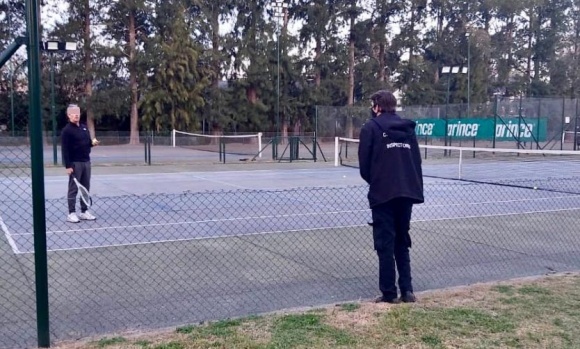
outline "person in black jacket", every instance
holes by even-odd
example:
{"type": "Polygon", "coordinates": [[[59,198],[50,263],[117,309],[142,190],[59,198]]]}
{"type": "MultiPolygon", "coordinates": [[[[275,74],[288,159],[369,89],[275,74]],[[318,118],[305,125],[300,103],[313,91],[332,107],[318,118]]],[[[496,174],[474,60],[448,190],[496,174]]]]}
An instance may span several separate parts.
{"type": "Polygon", "coordinates": [[[80,124],[80,108],[76,105],[72,104],[67,107],[67,116],[70,122],[62,129],[61,138],[62,157],[66,172],[69,177],[68,190],[68,207],[69,213],[67,217],[67,222],[77,223],[81,220],[94,220],[97,218],[89,212],[86,205],[80,199],[81,210],[80,214],[76,215],[76,198],[78,189],[73,180],[73,176],[90,191],[91,164],[90,159],[91,148],[100,143],[95,139],[91,140],[90,134],[88,129],[85,124],[80,124]]]}
{"type": "Polygon", "coordinates": [[[369,204],[372,212],[372,224],[374,245],[379,261],[379,287],[382,294],[376,301],[392,303],[407,302],[415,302],[416,298],[413,292],[409,249],[411,248],[410,225],[413,204],[424,203],[423,188],[423,180],[420,151],[415,132],[416,122],[403,119],[396,114],[397,100],[391,92],[381,90],[371,96],[372,106],[372,116],[363,126],[360,134],[359,155],[360,176],[370,185],[368,195],[369,204]],[[399,275],[398,284],[401,294],[399,299],[396,284],[396,269],[399,275]]]}

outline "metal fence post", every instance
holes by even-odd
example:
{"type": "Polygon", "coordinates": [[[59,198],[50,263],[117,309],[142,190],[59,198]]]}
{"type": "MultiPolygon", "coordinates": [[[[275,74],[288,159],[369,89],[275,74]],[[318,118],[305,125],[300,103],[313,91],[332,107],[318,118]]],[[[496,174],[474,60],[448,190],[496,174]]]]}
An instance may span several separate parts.
{"type": "MultiPolygon", "coordinates": [[[[565,135],[565,97],[562,97],[562,110],[561,125],[561,129],[562,135],[565,135]]],[[[564,141],[564,137],[560,137],[560,150],[563,150],[564,141]]]]}
{"type": "Polygon", "coordinates": [[[574,131],[573,136],[574,134],[573,141],[573,148],[574,150],[578,150],[578,141],[579,143],[578,134],[579,130],[578,129],[579,125],[578,124],[578,120],[579,118],[578,113],[579,101],[577,97],[576,99],[576,107],[575,116],[574,131]]]}
{"type": "Polygon", "coordinates": [[[26,17],[28,37],[28,41],[29,95],[30,132],[31,154],[31,172],[34,245],[36,300],[37,340],[39,347],[50,347],[48,279],[46,225],[44,182],[43,147],[41,101],[40,60],[40,50],[38,0],[26,0],[26,17]]]}
{"type": "Polygon", "coordinates": [[[494,104],[494,120],[493,129],[492,144],[492,148],[495,148],[496,146],[496,136],[498,109],[498,104],[499,96],[497,95],[495,95],[494,104]]]}

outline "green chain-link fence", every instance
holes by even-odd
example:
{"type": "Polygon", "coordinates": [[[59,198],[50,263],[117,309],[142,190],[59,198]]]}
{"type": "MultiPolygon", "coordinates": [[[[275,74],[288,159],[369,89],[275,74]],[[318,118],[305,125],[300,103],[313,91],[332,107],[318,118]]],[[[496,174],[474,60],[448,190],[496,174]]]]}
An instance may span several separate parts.
{"type": "MultiPolygon", "coordinates": [[[[53,190],[66,190],[65,180],[47,176],[47,183],[57,182],[62,185],[47,185],[46,215],[51,329],[53,342],[134,329],[159,328],[260,313],[284,308],[368,299],[377,293],[376,257],[373,251],[366,194],[368,188],[363,185],[269,189],[214,190],[187,191],[160,183],[179,182],[170,179],[154,184],[168,175],[149,175],[141,179],[128,175],[93,177],[94,194],[92,211],[98,218],[95,222],[67,223],[64,194],[53,190]]],[[[414,283],[417,291],[554,271],[577,270],[580,266],[580,238],[577,233],[580,225],[579,170],[573,158],[553,166],[547,178],[531,166],[521,177],[484,183],[448,181],[430,176],[453,177],[456,168],[431,151],[424,160],[426,204],[415,206],[411,233],[414,283]]],[[[35,342],[33,232],[31,213],[30,177],[25,165],[3,168],[0,210],[4,222],[0,236],[0,276],[2,291],[0,298],[0,348],[32,346],[35,342]]],[[[248,180],[261,181],[257,174],[228,174],[232,184],[239,185],[248,180]]],[[[10,156],[26,163],[27,151],[22,147],[11,150],[10,156]]],[[[345,169],[317,170],[326,177],[334,171],[358,177],[356,170],[345,169]]],[[[494,179],[514,171],[490,172],[494,179]]],[[[476,170],[471,174],[480,180],[483,172],[476,170]]],[[[195,181],[200,179],[179,177],[181,181],[195,181]]]]}
{"type": "MultiPolygon", "coordinates": [[[[566,98],[518,98],[498,97],[491,102],[480,104],[473,104],[468,108],[467,104],[459,104],[419,106],[403,106],[398,113],[402,116],[418,122],[417,133],[422,143],[434,145],[451,145],[487,147],[575,150],[580,148],[580,113],[578,109],[579,100],[566,98]]],[[[334,137],[358,138],[361,126],[369,118],[370,110],[365,107],[331,107],[317,106],[317,133],[323,142],[332,142],[334,137]]]]}

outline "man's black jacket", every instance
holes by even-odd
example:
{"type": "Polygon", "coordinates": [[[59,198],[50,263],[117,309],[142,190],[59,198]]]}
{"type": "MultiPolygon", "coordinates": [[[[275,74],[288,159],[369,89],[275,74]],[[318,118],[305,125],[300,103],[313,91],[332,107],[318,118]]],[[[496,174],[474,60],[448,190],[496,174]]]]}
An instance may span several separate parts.
{"type": "Polygon", "coordinates": [[[424,203],[423,188],[423,180],[420,151],[415,132],[416,122],[404,119],[394,113],[383,113],[369,120],[361,128],[359,148],[358,152],[361,177],[370,185],[368,196],[370,207],[385,203],[395,198],[408,198],[414,203],[424,203]]]}
{"type": "Polygon", "coordinates": [[[80,124],[80,126],[69,122],[63,129],[61,135],[62,157],[65,168],[71,168],[73,162],[86,162],[90,161],[90,155],[92,144],[91,137],[86,125],[80,124]]]}

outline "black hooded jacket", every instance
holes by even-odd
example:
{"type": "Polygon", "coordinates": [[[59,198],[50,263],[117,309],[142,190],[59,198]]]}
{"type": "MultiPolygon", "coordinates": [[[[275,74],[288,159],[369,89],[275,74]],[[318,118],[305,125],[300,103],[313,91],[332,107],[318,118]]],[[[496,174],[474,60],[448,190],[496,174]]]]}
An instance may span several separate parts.
{"type": "Polygon", "coordinates": [[[370,185],[368,196],[370,207],[382,204],[396,198],[408,198],[414,203],[424,203],[423,188],[423,180],[420,151],[415,132],[416,122],[404,119],[394,113],[383,113],[369,120],[361,128],[359,148],[358,152],[361,177],[370,185]]]}

